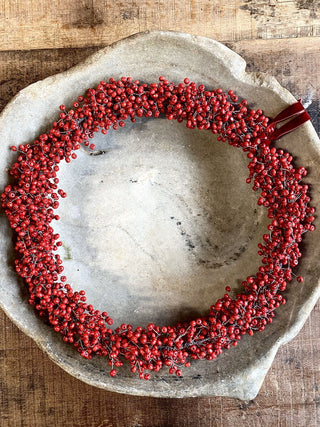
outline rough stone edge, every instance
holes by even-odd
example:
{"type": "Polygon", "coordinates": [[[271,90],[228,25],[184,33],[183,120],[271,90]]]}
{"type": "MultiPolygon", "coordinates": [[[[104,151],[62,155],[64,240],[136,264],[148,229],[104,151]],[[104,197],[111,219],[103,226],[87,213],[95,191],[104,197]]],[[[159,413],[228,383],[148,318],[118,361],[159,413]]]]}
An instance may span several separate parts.
{"type": "MultiPolygon", "coordinates": [[[[20,97],[24,97],[38,91],[41,86],[53,83],[58,78],[64,78],[71,74],[81,73],[84,66],[88,66],[94,63],[114,49],[126,44],[128,40],[143,38],[147,36],[181,37],[186,38],[210,52],[215,48],[215,56],[225,61],[227,52],[228,56],[228,67],[232,75],[246,83],[259,87],[269,87],[287,104],[294,102],[295,98],[288,90],[282,87],[274,77],[262,72],[246,73],[246,61],[239,55],[221,43],[209,38],[173,31],[146,31],[137,33],[113,43],[91,55],[84,61],[61,73],[56,74],[31,84],[17,93],[2,111],[0,115],[0,123],[6,120],[6,116],[20,97]]],[[[320,280],[318,280],[318,286],[311,295],[309,299],[299,310],[300,314],[292,325],[286,331],[286,335],[281,337],[262,358],[256,360],[255,364],[247,369],[246,378],[255,377],[257,387],[248,389],[244,380],[242,384],[242,390],[233,391],[229,388],[226,392],[217,394],[207,385],[199,387],[190,397],[211,396],[226,396],[246,400],[254,399],[259,392],[268,371],[280,346],[288,342],[296,336],[303,326],[314,306],[320,296],[320,280]],[[259,377],[256,375],[260,372],[259,377]]],[[[34,340],[41,350],[45,352],[51,360],[71,375],[92,386],[115,392],[128,394],[122,386],[118,387],[116,383],[110,384],[97,383],[87,378],[82,373],[77,374],[69,368],[63,360],[53,354],[49,343],[40,339],[33,331],[20,324],[19,320],[15,319],[0,301],[0,307],[17,327],[34,340]]],[[[131,389],[129,394],[143,396],[181,398],[186,397],[183,390],[174,391],[169,388],[166,395],[162,392],[137,390],[131,389]]],[[[320,151],[320,141],[311,123],[307,123],[308,131],[315,141],[318,151],[320,151]]]]}

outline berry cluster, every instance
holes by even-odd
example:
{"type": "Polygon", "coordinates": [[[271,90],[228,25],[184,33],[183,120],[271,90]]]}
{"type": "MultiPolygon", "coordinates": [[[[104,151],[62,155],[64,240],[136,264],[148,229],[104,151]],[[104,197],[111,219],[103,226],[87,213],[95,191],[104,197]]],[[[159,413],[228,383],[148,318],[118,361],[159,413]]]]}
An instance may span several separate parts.
{"type": "Polygon", "coordinates": [[[301,256],[299,245],[305,232],[314,229],[314,208],[309,206],[308,186],[300,182],[307,173],[304,167],[293,168],[291,154],[271,146],[276,125],[259,110],[248,109],[246,100],[239,100],[232,90],[225,94],[221,89],[211,91],[186,79],[183,83],[173,84],[161,76],[158,83],[147,84],[127,78],[100,83],[96,89],[88,89],[85,97],[80,96],[68,112],[62,104],[58,119],[47,133],[40,135],[34,143],[11,147],[18,155],[10,171],[12,182],[2,193],[1,203],[16,237],[15,248],[18,254],[15,264],[16,270],[28,286],[31,305],[63,336],[63,340],[72,344],[84,358],[90,359],[95,355],[107,356],[111,367],[110,376],[116,375],[116,370],[126,360],[130,363],[132,372],[137,372],[140,378],[150,379],[150,371],[158,371],[166,365],[171,373],[181,377],[181,366],[190,366],[190,361],[198,359],[214,360],[223,350],[236,345],[243,335],[261,331],[272,321],[275,309],[286,302],[282,294],[290,280],[301,256]],[[74,291],[63,274],[62,260],[57,251],[62,244],[59,234],[55,233],[51,223],[60,218],[56,212],[60,198],[66,197],[66,193],[58,187],[59,162],[69,162],[77,157],[76,152],[82,144],[95,148],[89,141],[99,129],[105,135],[110,128],[124,127],[126,118],[135,121],[137,117],[157,117],[161,115],[170,120],[184,121],[188,127],[208,130],[218,135],[218,140],[225,141],[247,153],[249,160],[249,174],[248,183],[253,182],[253,189],[261,191],[258,204],[267,207],[270,224],[257,253],[262,257],[262,264],[255,276],[247,277],[242,283],[244,290],[233,299],[228,295],[231,289],[227,285],[225,295],[212,305],[206,316],[171,326],[158,326],[151,323],[146,327],[133,328],[130,324],[124,324],[113,330],[111,317],[105,312],[100,312],[86,302],[85,291],[74,291]]]}

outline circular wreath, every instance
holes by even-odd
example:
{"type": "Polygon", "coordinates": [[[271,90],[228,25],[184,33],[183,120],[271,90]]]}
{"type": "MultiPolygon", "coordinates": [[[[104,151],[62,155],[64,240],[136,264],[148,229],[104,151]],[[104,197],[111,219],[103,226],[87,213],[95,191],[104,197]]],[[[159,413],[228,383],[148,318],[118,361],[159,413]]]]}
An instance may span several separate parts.
{"type": "MultiPolygon", "coordinates": [[[[276,123],[303,111],[303,106],[295,104],[271,120],[260,110],[249,109],[246,100],[239,100],[231,89],[225,94],[221,89],[209,90],[186,79],[183,83],[175,84],[160,76],[158,83],[147,84],[127,78],[102,82],[94,89],[89,89],[84,97],[80,95],[69,111],[61,104],[59,118],[48,132],[39,136],[34,143],[10,147],[19,154],[10,171],[12,182],[5,187],[1,202],[16,237],[15,248],[18,255],[15,261],[15,269],[28,286],[31,305],[63,336],[63,340],[72,344],[84,358],[91,359],[94,355],[107,356],[111,367],[110,375],[115,377],[117,368],[129,361],[132,372],[137,372],[140,378],[150,379],[150,371],[158,371],[165,366],[169,366],[169,372],[181,376],[181,366],[189,366],[193,359],[215,359],[223,350],[237,345],[242,335],[264,330],[265,326],[273,320],[275,309],[286,302],[282,294],[293,275],[301,256],[299,245],[305,232],[314,229],[314,208],[309,206],[308,186],[300,181],[308,173],[304,167],[293,168],[292,155],[271,145],[272,141],[306,121],[306,112],[298,117],[298,122],[276,129],[276,123]],[[66,197],[66,193],[58,187],[59,163],[64,160],[68,163],[77,157],[76,152],[82,144],[94,148],[88,141],[100,130],[105,135],[110,128],[124,127],[126,118],[135,123],[136,117],[158,117],[162,115],[170,120],[185,121],[187,127],[207,130],[219,135],[217,139],[243,149],[249,159],[247,184],[253,182],[253,191],[261,190],[258,204],[267,207],[270,224],[259,245],[258,255],[262,257],[262,264],[255,275],[245,278],[242,283],[243,290],[233,300],[229,295],[231,288],[227,286],[225,295],[212,305],[205,316],[171,326],[159,326],[151,323],[144,327],[133,328],[131,324],[124,324],[111,330],[112,319],[107,312],[100,312],[86,302],[85,291],[74,291],[63,274],[62,260],[57,250],[62,245],[59,234],[55,233],[51,223],[60,217],[54,212],[59,206],[58,199],[66,197]]],[[[299,276],[295,279],[300,283],[303,277],[299,276]]]]}

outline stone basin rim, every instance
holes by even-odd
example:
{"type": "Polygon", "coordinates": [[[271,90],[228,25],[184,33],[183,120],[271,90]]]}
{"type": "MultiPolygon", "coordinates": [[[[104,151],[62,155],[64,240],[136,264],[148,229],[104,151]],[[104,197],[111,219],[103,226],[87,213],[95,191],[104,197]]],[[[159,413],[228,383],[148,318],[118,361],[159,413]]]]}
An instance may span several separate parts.
{"type": "MultiPolygon", "coordinates": [[[[219,46],[222,51],[226,50],[234,61],[239,60],[242,65],[236,73],[238,78],[261,86],[267,85],[272,86],[272,90],[279,95],[280,91],[284,102],[292,102],[294,99],[290,93],[282,88],[274,78],[262,73],[245,73],[245,61],[238,55],[219,43],[203,37],[190,35],[178,32],[154,31],[148,32],[138,33],[117,42],[95,53],[82,63],[62,73],[47,78],[31,85],[19,92],[5,108],[1,114],[0,123],[5,121],[7,112],[10,112],[12,107],[19,97],[27,95],[39,86],[53,83],[56,80],[57,76],[66,77],[70,74],[80,72],[84,66],[88,66],[115,49],[123,45],[125,46],[128,40],[139,40],[140,38],[156,36],[186,38],[190,41],[206,45],[212,43],[215,47],[219,46]]],[[[65,370],[88,384],[105,389],[122,393],[128,393],[123,387],[117,384],[116,380],[109,384],[100,383],[85,376],[82,372],[77,373],[55,354],[45,341],[39,337],[33,329],[29,329],[22,324],[9,310],[0,299],[0,305],[12,321],[27,335],[34,339],[39,347],[54,361],[65,370]]],[[[260,385],[255,389],[245,394],[238,390],[232,394],[232,392],[227,392],[223,395],[247,399],[251,399],[255,397],[259,390],[267,371],[270,366],[279,346],[289,341],[298,333],[320,295],[319,285],[313,293],[308,302],[308,309],[301,312],[297,317],[295,323],[287,330],[285,335],[279,338],[273,348],[269,351],[271,360],[267,365],[265,374],[261,378],[260,385]]],[[[208,384],[194,390],[192,395],[185,394],[185,390],[175,390],[170,388],[165,391],[150,390],[144,391],[141,387],[138,389],[130,389],[129,394],[144,395],[159,397],[215,396],[214,390],[208,390],[208,384]]],[[[307,124],[308,131],[315,134],[312,126],[307,124]]],[[[260,359],[257,364],[261,363],[260,359]]]]}

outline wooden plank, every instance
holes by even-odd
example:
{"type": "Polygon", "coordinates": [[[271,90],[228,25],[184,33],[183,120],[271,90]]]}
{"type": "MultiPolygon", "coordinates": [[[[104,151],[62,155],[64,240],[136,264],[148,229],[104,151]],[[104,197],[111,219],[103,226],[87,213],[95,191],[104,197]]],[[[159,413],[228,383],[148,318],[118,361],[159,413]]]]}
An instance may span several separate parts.
{"type": "Polygon", "coordinates": [[[312,37],[320,35],[320,12],[318,2],[302,0],[230,0],[231,1],[219,0],[212,2],[205,0],[188,0],[184,1],[166,0],[67,0],[36,0],[10,1],[0,0],[0,50],[6,50],[81,47],[106,45],[137,32],[149,30],[170,30],[187,32],[214,38],[220,41],[228,41],[300,37],[312,37]]]}
{"type": "Polygon", "coordinates": [[[308,111],[311,116],[313,124],[318,134],[320,134],[320,80],[318,76],[320,68],[320,37],[313,38],[279,39],[252,41],[241,41],[234,43],[226,43],[226,45],[241,55],[247,62],[247,71],[254,72],[264,72],[276,77],[280,84],[289,90],[298,99],[302,99],[303,104],[308,107],[308,111]]]}
{"type": "Polygon", "coordinates": [[[0,108],[1,110],[18,91],[32,83],[54,74],[64,71],[83,60],[99,49],[98,48],[77,49],[42,50],[26,51],[0,52],[0,108]]]}
{"type": "Polygon", "coordinates": [[[31,340],[24,335],[0,311],[0,331],[2,339],[0,346],[0,427],[39,426],[128,427],[149,426],[195,427],[212,426],[231,427],[236,426],[316,426],[320,426],[320,377],[318,356],[320,349],[320,308],[319,303],[297,338],[280,350],[257,398],[251,401],[245,402],[225,397],[184,399],[162,399],[131,396],[108,392],[89,386],[70,376],[48,359],[31,340]]]}
{"type": "MultiPolygon", "coordinates": [[[[313,116],[313,124],[320,133],[319,111],[320,87],[319,75],[320,65],[320,37],[312,38],[275,39],[267,40],[230,42],[225,44],[247,60],[247,71],[266,72],[276,77],[278,81],[298,98],[309,104],[309,111],[313,116]]],[[[82,49],[63,49],[26,51],[0,52],[0,110],[22,88],[38,80],[59,72],[63,71],[80,62],[99,49],[99,46],[82,49]]]]}

